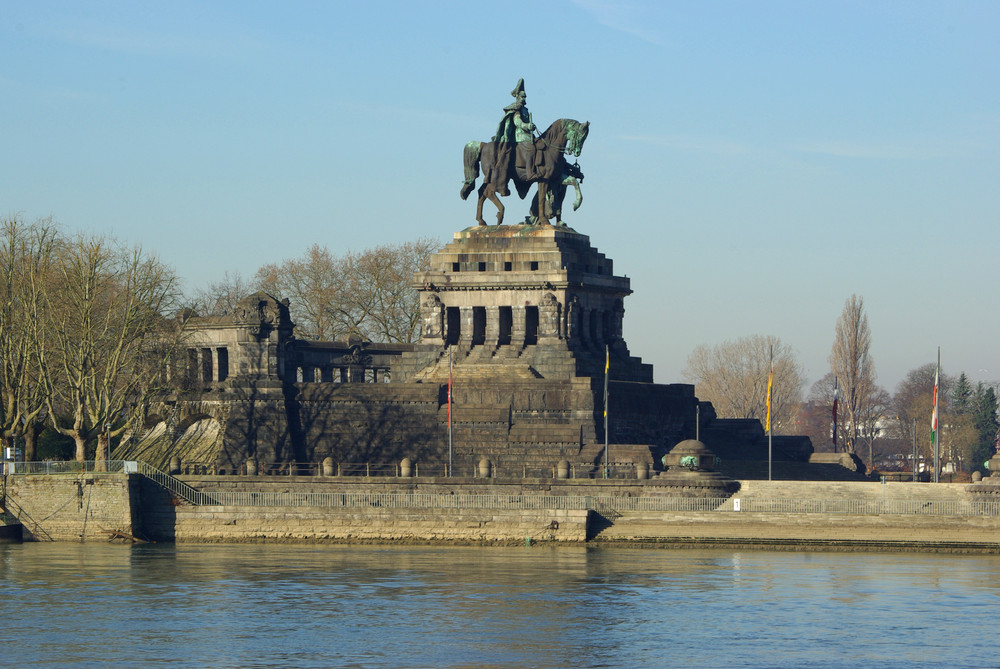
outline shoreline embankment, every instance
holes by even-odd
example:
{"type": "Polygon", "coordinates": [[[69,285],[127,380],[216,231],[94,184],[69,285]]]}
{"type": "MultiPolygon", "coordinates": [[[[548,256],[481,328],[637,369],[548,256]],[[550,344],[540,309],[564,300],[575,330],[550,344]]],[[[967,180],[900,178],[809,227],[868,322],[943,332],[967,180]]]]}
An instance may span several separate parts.
{"type": "Polygon", "coordinates": [[[739,491],[724,499],[677,498],[676,491],[652,481],[527,479],[523,480],[366,477],[187,476],[177,477],[193,490],[211,497],[212,503],[191,503],[139,474],[10,475],[6,479],[6,508],[22,523],[27,541],[78,541],[140,540],[209,543],[422,543],[500,545],[542,543],[650,548],[727,547],[775,550],[841,550],[967,552],[1000,554],[1000,515],[995,508],[1000,498],[985,488],[961,484],[772,481],[743,481],[739,491]]]}

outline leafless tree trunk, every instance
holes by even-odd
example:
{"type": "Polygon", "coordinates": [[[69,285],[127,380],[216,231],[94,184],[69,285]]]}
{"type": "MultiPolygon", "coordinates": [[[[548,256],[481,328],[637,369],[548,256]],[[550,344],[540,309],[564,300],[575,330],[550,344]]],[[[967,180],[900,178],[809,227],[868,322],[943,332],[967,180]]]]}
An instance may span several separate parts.
{"type": "Polygon", "coordinates": [[[801,401],[805,375],[791,348],[774,336],[753,335],[713,346],[702,345],[695,349],[689,357],[682,376],[696,385],[695,391],[700,399],[712,402],[718,416],[725,418],[754,418],[764,421],[766,417],[767,391],[768,379],[773,352],[774,376],[771,397],[771,415],[773,432],[780,432],[783,426],[789,426],[801,401]]]}
{"type": "Polygon", "coordinates": [[[869,352],[871,339],[867,316],[864,311],[863,298],[853,294],[846,302],[843,311],[836,324],[835,338],[829,361],[833,372],[838,380],[846,421],[844,422],[847,450],[856,454],[858,437],[866,419],[871,421],[871,414],[877,393],[876,376],[872,359],[869,352]]]}
{"type": "Polygon", "coordinates": [[[137,248],[124,248],[102,238],[80,237],[62,245],[53,278],[45,287],[44,311],[36,321],[39,347],[39,370],[45,386],[50,423],[56,431],[75,440],[77,460],[86,459],[86,442],[98,436],[96,460],[103,462],[108,454],[108,436],[119,436],[134,418],[173,349],[169,322],[162,315],[176,305],[177,281],[173,271],[137,248]]]}
{"type": "Polygon", "coordinates": [[[325,247],[314,245],[300,258],[263,266],[257,271],[256,280],[261,289],[280,297],[289,299],[292,318],[296,325],[296,334],[301,337],[325,340],[336,339],[344,340],[352,336],[378,342],[414,342],[419,336],[420,313],[417,294],[410,284],[416,272],[426,268],[429,256],[437,247],[437,242],[430,238],[396,245],[384,245],[358,252],[335,256],[325,247]]]}
{"type": "Polygon", "coordinates": [[[56,228],[51,220],[41,220],[27,225],[14,216],[0,221],[0,330],[0,435],[5,445],[14,445],[16,438],[26,438],[25,458],[34,459],[35,423],[41,419],[45,406],[43,388],[37,373],[37,341],[32,324],[34,309],[40,299],[38,278],[46,274],[52,261],[56,242],[56,228]]]}

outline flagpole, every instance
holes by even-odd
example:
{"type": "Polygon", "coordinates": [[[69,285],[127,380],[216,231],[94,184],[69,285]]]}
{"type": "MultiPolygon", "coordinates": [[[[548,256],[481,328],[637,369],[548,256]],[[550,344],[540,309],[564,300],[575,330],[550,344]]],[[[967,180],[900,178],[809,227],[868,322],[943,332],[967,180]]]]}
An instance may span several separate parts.
{"type": "Polygon", "coordinates": [[[453,360],[452,349],[449,345],[449,376],[447,393],[448,407],[448,434],[449,460],[448,475],[451,476],[453,467],[453,447],[452,418],[452,397],[453,375],[453,360]]]}
{"type": "Polygon", "coordinates": [[[768,380],[766,403],[766,424],[768,435],[768,480],[772,481],[772,441],[771,418],[771,398],[773,379],[773,344],[770,348],[770,368],[768,380]]]}
{"type": "Polygon", "coordinates": [[[839,380],[835,375],[835,385],[832,411],[833,413],[833,423],[832,440],[834,453],[838,452],[837,441],[837,429],[839,390],[839,380]]]}
{"type": "Polygon", "coordinates": [[[605,464],[604,471],[604,478],[608,478],[608,469],[609,465],[608,446],[609,437],[608,422],[608,381],[610,360],[609,355],[609,348],[606,344],[606,361],[604,379],[604,396],[603,400],[604,406],[604,460],[605,464]]]}
{"type": "Polygon", "coordinates": [[[938,394],[939,394],[940,360],[940,347],[938,347],[937,365],[936,369],[933,396],[932,429],[933,462],[934,470],[934,475],[933,479],[935,483],[939,483],[939,464],[940,442],[938,394]]]}

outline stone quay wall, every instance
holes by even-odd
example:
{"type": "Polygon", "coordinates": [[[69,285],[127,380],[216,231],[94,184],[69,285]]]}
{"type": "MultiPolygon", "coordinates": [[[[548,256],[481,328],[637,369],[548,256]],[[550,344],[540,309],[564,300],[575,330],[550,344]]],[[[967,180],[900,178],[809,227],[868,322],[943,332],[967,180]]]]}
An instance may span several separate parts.
{"type": "MultiPolygon", "coordinates": [[[[585,542],[591,513],[582,509],[463,509],[295,506],[195,506],[175,500],[164,490],[147,479],[139,483],[139,505],[142,510],[137,531],[139,535],[155,541],[200,542],[350,543],[427,542],[522,544],[526,541],[585,542]]],[[[394,478],[380,483],[361,477],[260,477],[184,476],[179,478],[201,492],[262,493],[354,493],[505,494],[485,483],[467,485],[457,482],[448,485],[400,483],[394,478]]],[[[515,495],[532,493],[504,486],[515,495]]],[[[536,490],[533,494],[549,494],[536,490]]]]}
{"type": "Polygon", "coordinates": [[[381,543],[394,542],[478,544],[519,544],[544,541],[583,543],[586,539],[588,510],[478,510],[408,509],[289,507],[244,507],[184,506],[177,508],[173,541],[242,543],[249,542],[294,543],[381,543]]]}
{"type": "Polygon", "coordinates": [[[8,512],[19,520],[24,527],[24,539],[39,541],[107,541],[114,536],[131,536],[136,520],[138,492],[135,480],[121,474],[104,474],[95,472],[83,475],[61,475],[39,476],[11,475],[6,477],[6,494],[4,503],[8,512]]]}
{"type": "MultiPolygon", "coordinates": [[[[524,544],[525,540],[634,546],[712,545],[834,549],[978,551],[1000,553],[1000,516],[961,516],[902,514],[860,515],[784,512],[751,512],[751,500],[877,499],[926,501],[959,501],[971,499],[970,486],[959,484],[772,482],[746,481],[733,497],[743,500],[743,511],[671,512],[604,508],[595,510],[452,509],[361,507],[330,507],[194,506],[175,498],[150,480],[137,475],[91,474],[47,476],[8,476],[8,509],[22,520],[26,540],[99,541],[132,535],[158,541],[199,542],[318,542],[341,543],[427,542],[524,544]]],[[[360,477],[186,477],[180,478],[202,492],[306,492],[601,496],[602,500],[670,495],[669,489],[653,481],[605,480],[383,479],[360,477]]]]}

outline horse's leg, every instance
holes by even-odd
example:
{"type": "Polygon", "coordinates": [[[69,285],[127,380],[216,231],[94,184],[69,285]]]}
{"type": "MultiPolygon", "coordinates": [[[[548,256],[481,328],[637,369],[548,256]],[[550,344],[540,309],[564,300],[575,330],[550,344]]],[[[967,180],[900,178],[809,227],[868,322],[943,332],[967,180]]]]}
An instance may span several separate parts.
{"type": "Polygon", "coordinates": [[[555,219],[555,226],[564,226],[561,216],[561,212],[566,192],[566,188],[563,183],[559,183],[550,187],[550,199],[552,203],[552,214],[555,219]]]}
{"type": "Polygon", "coordinates": [[[548,214],[545,206],[546,182],[541,180],[537,182],[538,214],[539,225],[550,225],[548,214]]]}
{"type": "Polygon", "coordinates": [[[483,219],[482,214],[483,205],[487,197],[486,192],[489,184],[484,182],[480,187],[478,191],[478,199],[476,215],[476,219],[479,225],[483,226],[487,225],[483,219]]]}
{"type": "Polygon", "coordinates": [[[497,224],[498,226],[502,224],[505,212],[504,207],[497,194],[495,190],[490,193],[490,199],[496,206],[498,210],[497,215],[497,224]]]}
{"type": "Polygon", "coordinates": [[[567,182],[574,187],[576,192],[576,197],[573,206],[574,211],[578,210],[582,203],[583,199],[582,192],[580,187],[580,183],[575,177],[570,177],[567,182]]]}

